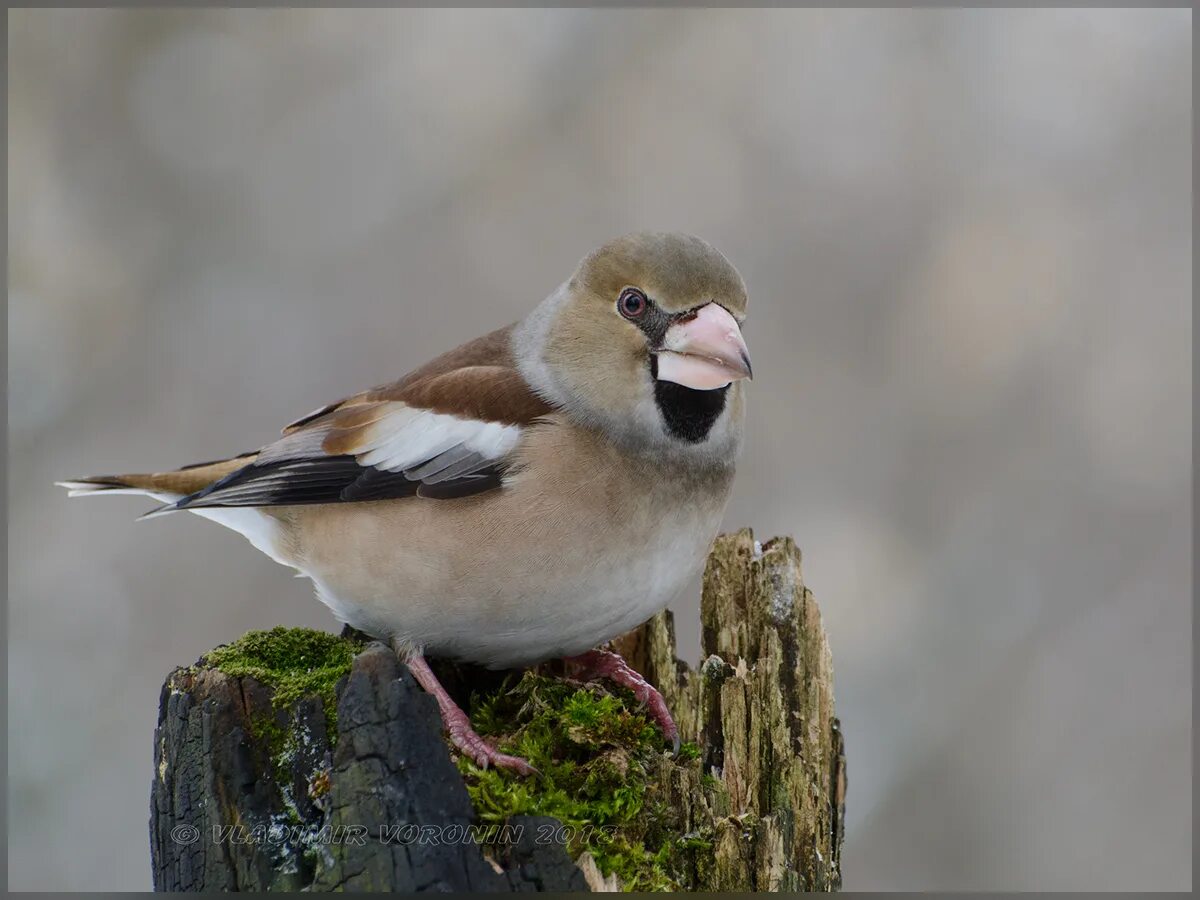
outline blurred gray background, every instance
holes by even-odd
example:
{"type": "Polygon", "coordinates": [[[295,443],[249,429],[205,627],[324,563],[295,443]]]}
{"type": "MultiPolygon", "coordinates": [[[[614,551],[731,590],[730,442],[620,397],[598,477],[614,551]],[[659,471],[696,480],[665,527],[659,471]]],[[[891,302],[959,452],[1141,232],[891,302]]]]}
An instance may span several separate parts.
{"type": "MultiPolygon", "coordinates": [[[[168,670],[253,627],[336,624],[302,583],[230,532],[191,516],[132,522],[147,505],[132,499],[70,501],[51,481],[76,474],[163,469],[259,446],[311,407],[397,376],[441,350],[524,315],[598,242],[629,230],[677,228],[706,236],[737,264],[752,292],[747,338],[756,361],[747,446],[726,525],[795,535],[830,636],[850,765],[844,884],[854,889],[1190,888],[1191,11],[209,11],[17,11],[9,14],[10,866],[12,888],[148,889],[148,793],[158,690],[168,670]]],[[[699,654],[696,593],[674,604],[687,657],[699,654]]]]}

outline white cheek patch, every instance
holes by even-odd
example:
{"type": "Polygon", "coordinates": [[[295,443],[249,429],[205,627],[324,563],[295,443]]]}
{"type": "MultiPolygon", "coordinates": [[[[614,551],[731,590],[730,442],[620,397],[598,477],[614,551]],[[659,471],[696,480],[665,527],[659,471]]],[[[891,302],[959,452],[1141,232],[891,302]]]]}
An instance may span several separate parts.
{"type": "Polygon", "coordinates": [[[676,383],[695,390],[712,390],[728,386],[736,377],[720,362],[697,356],[681,354],[669,351],[659,351],[657,358],[657,379],[676,383]]]}

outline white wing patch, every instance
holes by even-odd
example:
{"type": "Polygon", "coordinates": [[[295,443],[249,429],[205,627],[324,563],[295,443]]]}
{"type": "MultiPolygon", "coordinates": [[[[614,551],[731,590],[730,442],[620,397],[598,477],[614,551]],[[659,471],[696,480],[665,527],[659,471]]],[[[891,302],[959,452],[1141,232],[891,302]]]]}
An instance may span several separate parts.
{"type": "MultiPolygon", "coordinates": [[[[470,469],[475,465],[501,460],[517,446],[522,433],[519,426],[461,418],[450,414],[438,413],[395,402],[375,420],[360,428],[362,436],[352,451],[360,465],[391,472],[403,472],[418,479],[442,473],[444,478],[470,469]]],[[[309,459],[325,455],[322,445],[330,432],[339,430],[337,419],[331,422],[295,432],[264,448],[258,455],[258,464],[295,459],[309,459]]]]}
{"type": "Polygon", "coordinates": [[[519,426],[473,420],[403,406],[371,427],[368,437],[358,448],[356,455],[360,465],[409,474],[433,475],[453,469],[471,468],[467,460],[490,461],[501,459],[515,448],[522,434],[519,426]],[[430,464],[435,460],[443,464],[431,469],[430,464]]]}

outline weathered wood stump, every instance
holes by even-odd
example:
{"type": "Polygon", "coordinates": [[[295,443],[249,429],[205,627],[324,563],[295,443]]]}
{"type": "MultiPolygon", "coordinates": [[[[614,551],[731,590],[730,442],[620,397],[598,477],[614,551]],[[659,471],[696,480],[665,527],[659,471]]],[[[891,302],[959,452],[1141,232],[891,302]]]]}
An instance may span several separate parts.
{"type": "Polygon", "coordinates": [[[387,647],[355,635],[334,636],[300,629],[253,633],[168,676],[160,701],[150,828],[154,883],[157,890],[469,890],[473,891],[698,890],[832,890],[838,887],[846,772],[841,737],[834,714],[830,655],[816,605],[801,579],[799,551],[788,537],[761,545],[745,530],[717,538],[705,572],[702,598],[703,662],[696,672],[677,659],[671,616],[665,612],[613,643],[665,696],[686,741],[678,758],[662,747],[661,736],[624,689],[568,681],[550,664],[528,673],[493,673],[467,666],[439,665],[439,674],[483,735],[532,761],[542,775],[529,779],[477,768],[445,743],[436,706],[387,647]]]}

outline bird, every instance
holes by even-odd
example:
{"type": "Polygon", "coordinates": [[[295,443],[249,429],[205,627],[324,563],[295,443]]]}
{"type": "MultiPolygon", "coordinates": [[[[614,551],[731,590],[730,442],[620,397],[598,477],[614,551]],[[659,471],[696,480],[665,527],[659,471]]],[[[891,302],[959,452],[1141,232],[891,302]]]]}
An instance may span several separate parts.
{"type": "Polygon", "coordinates": [[[158,473],[91,476],[56,482],[72,495],[145,494],[160,503],[142,518],[187,511],[239,532],[258,550],[313,582],[316,594],[339,621],[391,645],[422,688],[436,699],[449,742],[478,763],[528,775],[535,771],[526,760],[499,752],[480,736],[428,666],[428,656],[504,670],[561,658],[579,679],[604,678],[631,689],[678,752],[680,734],[660,693],[605,644],[664,609],[702,569],[728,503],[742,440],[750,357],[742,332],[748,302],[745,281],[722,253],[698,236],[647,231],[614,238],[586,255],[571,274],[520,320],[442,354],[398,379],[326,405],[284,426],[281,437],[253,452],[158,473]]]}

